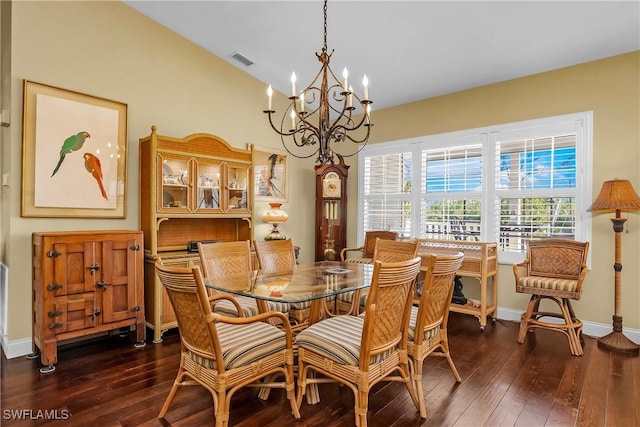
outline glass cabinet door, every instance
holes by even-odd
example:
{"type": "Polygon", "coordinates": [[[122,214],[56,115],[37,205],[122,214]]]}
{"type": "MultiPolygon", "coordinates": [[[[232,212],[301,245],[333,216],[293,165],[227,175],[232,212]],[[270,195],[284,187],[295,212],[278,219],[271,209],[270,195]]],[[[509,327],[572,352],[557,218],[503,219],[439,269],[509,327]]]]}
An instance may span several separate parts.
{"type": "Polygon", "coordinates": [[[195,194],[196,198],[195,203],[195,210],[200,212],[212,210],[217,211],[221,210],[220,186],[221,178],[221,164],[219,163],[199,159],[195,161],[195,173],[196,180],[195,187],[196,189],[195,194]]]}
{"type": "Polygon", "coordinates": [[[161,184],[159,187],[160,191],[157,197],[158,211],[178,213],[189,211],[190,190],[190,175],[189,158],[185,156],[176,156],[163,153],[158,153],[157,159],[158,163],[158,174],[161,176],[157,179],[161,184]]]}
{"type": "Polygon", "coordinates": [[[249,177],[250,165],[239,165],[231,163],[226,164],[227,175],[227,199],[227,212],[250,212],[251,207],[249,201],[248,191],[249,185],[249,177]]]}

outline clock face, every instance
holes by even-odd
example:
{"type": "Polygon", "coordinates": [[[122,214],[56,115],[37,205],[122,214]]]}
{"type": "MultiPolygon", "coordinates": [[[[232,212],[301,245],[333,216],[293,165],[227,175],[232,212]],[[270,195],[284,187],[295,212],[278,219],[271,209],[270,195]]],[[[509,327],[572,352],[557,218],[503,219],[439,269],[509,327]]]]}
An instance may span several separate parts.
{"type": "Polygon", "coordinates": [[[323,180],[323,197],[327,197],[336,198],[341,197],[341,178],[336,172],[330,172],[326,174],[323,180]]]}

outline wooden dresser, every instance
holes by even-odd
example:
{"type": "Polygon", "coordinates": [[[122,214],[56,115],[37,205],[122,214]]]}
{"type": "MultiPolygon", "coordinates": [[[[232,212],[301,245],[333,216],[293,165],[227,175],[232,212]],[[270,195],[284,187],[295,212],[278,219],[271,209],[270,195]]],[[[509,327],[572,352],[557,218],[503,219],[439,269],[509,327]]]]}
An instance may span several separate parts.
{"type": "Polygon", "coordinates": [[[32,234],[32,246],[33,348],[32,358],[40,357],[43,366],[40,371],[44,373],[53,371],[57,362],[57,346],[59,342],[86,337],[98,333],[125,328],[136,329],[137,346],[144,346],[146,332],[144,314],[143,251],[143,233],[139,231],[80,231],[76,232],[36,232],[32,234]]]}

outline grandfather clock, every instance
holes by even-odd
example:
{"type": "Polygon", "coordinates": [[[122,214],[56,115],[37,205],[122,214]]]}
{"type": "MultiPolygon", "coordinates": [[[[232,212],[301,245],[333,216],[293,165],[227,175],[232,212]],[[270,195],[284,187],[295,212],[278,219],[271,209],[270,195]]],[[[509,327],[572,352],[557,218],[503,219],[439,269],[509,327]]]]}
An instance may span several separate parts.
{"type": "Polygon", "coordinates": [[[342,157],[338,155],[339,163],[315,165],[316,179],[316,232],[315,261],[328,260],[340,261],[340,252],[346,245],[347,196],[346,190],[348,170],[349,166],[345,165],[342,157]]]}

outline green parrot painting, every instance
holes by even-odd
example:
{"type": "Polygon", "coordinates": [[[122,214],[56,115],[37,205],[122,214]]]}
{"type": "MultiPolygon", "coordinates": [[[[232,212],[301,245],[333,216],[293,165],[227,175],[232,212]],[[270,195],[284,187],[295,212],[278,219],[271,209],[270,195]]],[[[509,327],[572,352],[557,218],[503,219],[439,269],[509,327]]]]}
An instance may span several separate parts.
{"type": "Polygon", "coordinates": [[[60,167],[66,155],[81,149],[86,139],[90,137],[89,133],[85,131],[81,131],[76,134],[69,137],[65,140],[61,148],[59,160],[51,176],[52,177],[56,174],[60,167]]]}
{"type": "Polygon", "coordinates": [[[100,161],[98,157],[90,153],[84,153],[83,157],[85,162],[85,167],[88,172],[92,175],[97,182],[101,192],[103,198],[107,200],[108,199],[103,183],[103,174],[100,161]]]}

